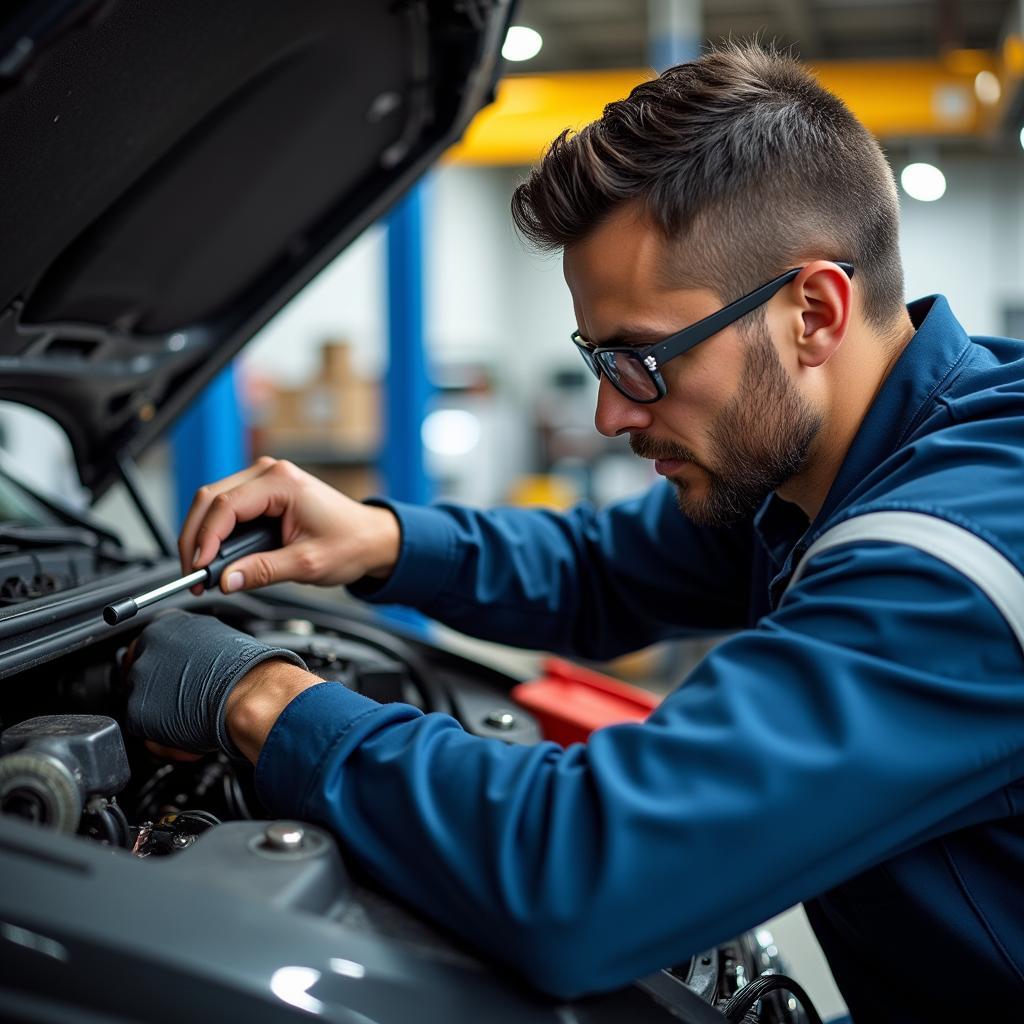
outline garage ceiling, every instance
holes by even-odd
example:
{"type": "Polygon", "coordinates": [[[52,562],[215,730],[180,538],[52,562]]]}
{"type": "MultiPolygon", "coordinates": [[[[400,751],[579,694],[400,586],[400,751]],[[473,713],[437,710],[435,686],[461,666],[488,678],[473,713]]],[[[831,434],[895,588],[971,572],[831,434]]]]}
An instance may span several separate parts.
{"type": "MultiPolygon", "coordinates": [[[[995,49],[1014,0],[703,0],[703,36],[710,40],[758,35],[786,46],[794,45],[797,53],[809,61],[906,57],[935,57],[951,49],[995,49]]],[[[532,73],[561,70],[637,67],[647,64],[647,0],[521,0],[515,22],[536,28],[545,40],[540,55],[521,68],[532,73]]]]}

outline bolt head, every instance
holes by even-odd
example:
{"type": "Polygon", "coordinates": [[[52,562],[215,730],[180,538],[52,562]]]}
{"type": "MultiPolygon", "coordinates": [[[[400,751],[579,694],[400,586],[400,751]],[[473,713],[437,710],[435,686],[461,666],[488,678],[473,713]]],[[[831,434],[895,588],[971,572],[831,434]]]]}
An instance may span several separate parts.
{"type": "Polygon", "coordinates": [[[305,833],[302,826],[293,822],[274,822],[265,829],[265,844],[268,848],[282,852],[293,852],[299,850],[302,846],[305,833]]]}
{"type": "Polygon", "coordinates": [[[516,727],[518,721],[516,715],[510,711],[505,709],[494,709],[488,713],[485,719],[485,724],[492,728],[502,731],[508,731],[516,727]]]}

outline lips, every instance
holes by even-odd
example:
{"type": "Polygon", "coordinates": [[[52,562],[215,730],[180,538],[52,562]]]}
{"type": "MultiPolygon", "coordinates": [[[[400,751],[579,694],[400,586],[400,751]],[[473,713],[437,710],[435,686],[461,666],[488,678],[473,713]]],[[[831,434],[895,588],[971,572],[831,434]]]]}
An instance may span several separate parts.
{"type": "Polygon", "coordinates": [[[666,476],[670,476],[680,471],[686,463],[682,460],[668,459],[655,460],[654,466],[655,470],[659,475],[666,476]]]}

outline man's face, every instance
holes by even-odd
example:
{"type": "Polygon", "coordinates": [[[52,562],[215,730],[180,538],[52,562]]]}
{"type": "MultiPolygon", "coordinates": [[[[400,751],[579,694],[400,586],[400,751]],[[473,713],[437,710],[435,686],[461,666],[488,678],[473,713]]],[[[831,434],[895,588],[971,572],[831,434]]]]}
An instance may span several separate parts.
{"type": "MultiPolygon", "coordinates": [[[[628,432],[634,453],[655,460],[656,469],[674,484],[680,509],[698,525],[725,525],[747,516],[773,491],[806,467],[813,442],[822,429],[822,416],[801,396],[771,336],[771,303],[764,322],[746,330],[732,325],[662,367],[668,394],[649,406],[629,401],[601,377],[595,421],[598,431],[610,437],[628,432]]],[[[616,212],[589,236],[564,252],[564,273],[573,297],[579,330],[587,341],[597,344],[651,344],[719,309],[723,302],[710,290],[676,287],[670,282],[668,249],[657,230],[628,208],[616,212]]]]}

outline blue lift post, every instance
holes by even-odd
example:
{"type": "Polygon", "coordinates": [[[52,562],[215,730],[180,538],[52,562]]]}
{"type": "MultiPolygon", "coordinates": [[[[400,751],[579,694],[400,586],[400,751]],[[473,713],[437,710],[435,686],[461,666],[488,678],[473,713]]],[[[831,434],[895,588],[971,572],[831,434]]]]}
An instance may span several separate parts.
{"type": "MultiPolygon", "coordinates": [[[[379,468],[385,495],[396,500],[424,504],[433,498],[434,486],[426,470],[422,437],[422,426],[428,412],[433,392],[425,349],[424,300],[423,212],[425,186],[420,182],[394,207],[387,220],[387,285],[389,356],[387,376],[382,389],[384,431],[379,457],[379,468]]],[[[426,618],[406,608],[388,608],[386,614],[395,621],[422,633],[427,631],[426,618]]]]}
{"type": "Polygon", "coordinates": [[[659,73],[674,65],[695,59],[701,54],[703,0],[648,0],[648,59],[652,67],[659,73]]]}
{"type": "Polygon", "coordinates": [[[421,432],[433,394],[425,348],[424,312],[423,212],[425,187],[422,183],[415,186],[390,213],[387,222],[387,280],[389,359],[387,376],[382,390],[384,433],[379,459],[379,466],[386,495],[396,500],[424,504],[433,498],[433,483],[426,470],[421,432]]]}
{"type": "Polygon", "coordinates": [[[213,380],[179,419],[171,433],[178,527],[182,524],[196,490],[201,486],[232,474],[249,463],[250,457],[236,386],[235,367],[233,362],[213,380]]]}

